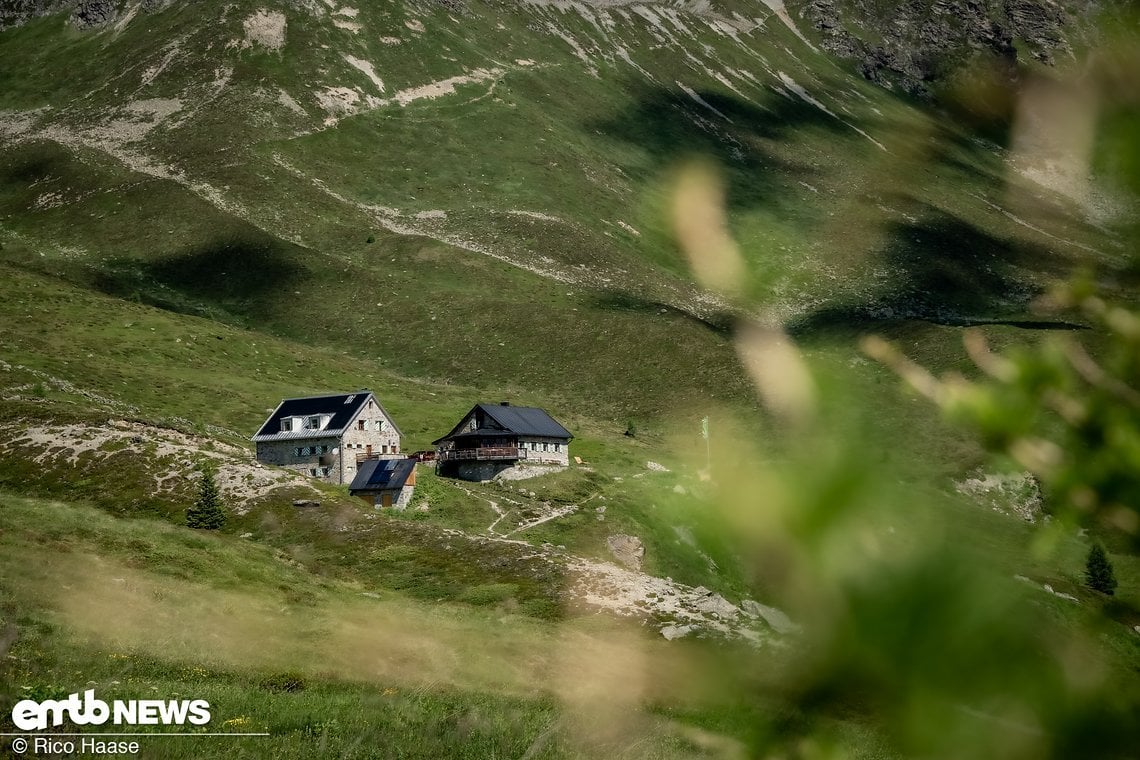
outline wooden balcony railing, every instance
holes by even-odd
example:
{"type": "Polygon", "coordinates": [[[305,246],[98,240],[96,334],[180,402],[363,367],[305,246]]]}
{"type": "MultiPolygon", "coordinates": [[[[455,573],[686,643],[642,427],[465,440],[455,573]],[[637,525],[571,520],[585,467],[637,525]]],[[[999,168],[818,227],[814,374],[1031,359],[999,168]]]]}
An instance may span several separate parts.
{"type": "Polygon", "coordinates": [[[385,459],[396,459],[403,458],[402,455],[395,453],[386,453],[373,452],[369,453],[358,453],[356,456],[356,462],[358,466],[365,461],[385,459]]]}
{"type": "Polygon", "coordinates": [[[527,449],[515,447],[481,447],[472,449],[459,449],[441,450],[438,455],[439,461],[480,460],[510,460],[525,459],[527,455],[527,449]]]}

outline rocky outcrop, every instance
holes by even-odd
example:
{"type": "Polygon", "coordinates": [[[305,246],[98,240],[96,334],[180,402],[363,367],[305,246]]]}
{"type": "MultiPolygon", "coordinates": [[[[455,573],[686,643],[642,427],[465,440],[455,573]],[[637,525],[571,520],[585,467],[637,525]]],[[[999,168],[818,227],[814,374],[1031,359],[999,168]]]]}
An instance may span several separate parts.
{"type": "MultiPolygon", "coordinates": [[[[125,4],[120,0],[0,0],[0,30],[23,25],[34,19],[55,14],[67,14],[71,23],[82,29],[102,27],[119,19],[125,4]]],[[[144,13],[160,10],[170,5],[173,0],[143,0],[138,6],[144,13]]]]}
{"type": "Polygon", "coordinates": [[[607,547],[616,560],[624,566],[634,570],[639,570],[646,550],[638,537],[622,534],[617,534],[607,537],[607,547]]]}
{"type": "Polygon", "coordinates": [[[72,20],[78,27],[83,28],[102,26],[115,20],[117,13],[116,3],[111,0],[80,0],[72,15],[72,20]]]}
{"type": "Polygon", "coordinates": [[[1025,55],[1050,66],[1058,55],[1071,53],[1070,36],[1081,34],[1092,6],[1087,1],[1063,4],[1042,0],[912,0],[883,9],[851,0],[804,0],[797,9],[800,16],[821,35],[824,48],[843,57],[854,59],[864,77],[889,87],[896,85],[913,94],[929,97],[933,85],[981,55],[1005,70],[1011,80],[1016,78],[1019,55],[1025,55]]]}
{"type": "Polygon", "coordinates": [[[0,4],[0,30],[10,27],[22,25],[32,19],[54,12],[58,12],[66,4],[56,0],[2,0],[0,4]]]}

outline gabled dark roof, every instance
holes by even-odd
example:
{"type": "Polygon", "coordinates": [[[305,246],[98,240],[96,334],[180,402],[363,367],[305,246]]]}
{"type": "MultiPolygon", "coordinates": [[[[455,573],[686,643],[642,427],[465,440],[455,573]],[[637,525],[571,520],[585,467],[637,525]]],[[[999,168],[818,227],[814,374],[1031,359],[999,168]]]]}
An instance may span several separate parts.
{"type": "Polygon", "coordinates": [[[372,395],[370,391],[358,391],[357,393],[296,398],[284,400],[263,424],[253,439],[254,441],[281,440],[336,435],[342,432],[372,395]],[[332,417],[324,429],[317,431],[309,430],[284,433],[281,430],[281,419],[288,417],[318,415],[331,413],[332,417]]]}
{"type": "Polygon", "coordinates": [[[447,435],[433,442],[433,446],[443,441],[467,435],[514,435],[569,439],[574,437],[568,430],[555,420],[544,409],[533,407],[523,407],[504,404],[476,404],[447,435]],[[459,433],[460,428],[474,413],[479,428],[471,433],[459,433]]]}
{"type": "Polygon", "coordinates": [[[387,460],[367,460],[361,464],[350,486],[350,493],[354,493],[361,491],[393,490],[402,488],[414,470],[416,463],[414,459],[391,459],[387,460]]]}

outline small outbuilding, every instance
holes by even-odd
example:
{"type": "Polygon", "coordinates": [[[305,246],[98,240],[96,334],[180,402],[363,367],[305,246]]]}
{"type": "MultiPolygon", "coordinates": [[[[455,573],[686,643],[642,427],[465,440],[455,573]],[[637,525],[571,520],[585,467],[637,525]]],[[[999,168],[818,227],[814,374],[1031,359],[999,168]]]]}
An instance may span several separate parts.
{"type": "Polygon", "coordinates": [[[415,487],[415,459],[401,459],[373,460],[362,462],[349,488],[351,495],[360,497],[377,507],[404,509],[410,503],[415,487]]]}
{"type": "Polygon", "coordinates": [[[569,465],[568,447],[573,435],[541,408],[514,406],[505,401],[498,404],[476,404],[449,433],[433,442],[437,449],[437,471],[441,475],[476,481],[489,480],[509,469],[529,465],[564,467],[569,465]]]}

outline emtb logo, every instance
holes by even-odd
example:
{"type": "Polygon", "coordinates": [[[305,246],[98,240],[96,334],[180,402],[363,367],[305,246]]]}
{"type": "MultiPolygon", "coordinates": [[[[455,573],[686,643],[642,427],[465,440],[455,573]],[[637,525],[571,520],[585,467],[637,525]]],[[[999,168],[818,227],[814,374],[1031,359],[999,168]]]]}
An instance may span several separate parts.
{"type": "Polygon", "coordinates": [[[33,700],[22,700],[13,707],[12,720],[19,729],[25,731],[37,731],[62,725],[66,717],[74,725],[101,725],[110,721],[115,725],[183,725],[187,723],[199,726],[207,724],[210,720],[209,704],[206,700],[178,701],[148,700],[114,701],[110,704],[94,697],[94,690],[86,690],[81,701],[79,693],[71,693],[67,699],[37,702],[33,700]]]}

